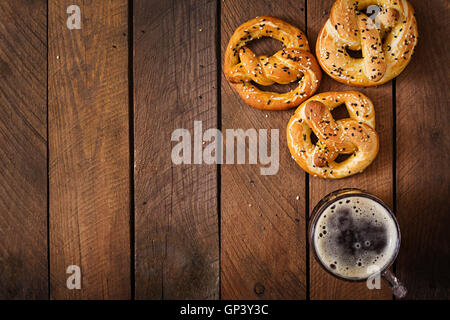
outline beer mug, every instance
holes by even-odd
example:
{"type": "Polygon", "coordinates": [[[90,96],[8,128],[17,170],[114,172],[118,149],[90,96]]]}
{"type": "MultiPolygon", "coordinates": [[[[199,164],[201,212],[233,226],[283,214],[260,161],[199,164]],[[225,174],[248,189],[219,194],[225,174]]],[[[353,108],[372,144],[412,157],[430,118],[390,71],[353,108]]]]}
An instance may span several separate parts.
{"type": "Polygon", "coordinates": [[[328,272],[337,278],[348,281],[366,281],[380,274],[385,279],[392,289],[394,295],[398,298],[403,298],[408,291],[389,270],[396,258],[399,250],[401,237],[398,222],[389,207],[382,201],[376,197],[362,190],[351,188],[336,190],[324,197],[313,209],[310,227],[310,246],[318,263],[328,272]]]}

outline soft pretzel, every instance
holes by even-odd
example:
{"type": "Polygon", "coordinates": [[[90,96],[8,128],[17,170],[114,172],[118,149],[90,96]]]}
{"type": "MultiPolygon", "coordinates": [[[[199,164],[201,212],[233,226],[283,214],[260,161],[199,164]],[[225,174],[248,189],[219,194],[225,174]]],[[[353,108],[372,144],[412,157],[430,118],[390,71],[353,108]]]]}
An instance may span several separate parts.
{"type": "Polygon", "coordinates": [[[287,128],[287,141],[291,154],[300,167],[312,175],[323,178],[334,179],[343,178],[363,171],[375,158],[379,149],[379,140],[375,129],[375,113],[373,104],[366,96],[356,91],[346,91],[342,92],[329,92],[317,94],[301,104],[289,121],[287,128]],[[330,111],[344,102],[350,117],[335,121],[330,111]],[[351,154],[348,158],[341,162],[334,161],[339,154],[351,154]],[[313,144],[310,137],[312,130],[318,139],[317,144],[313,144]]]}
{"type": "Polygon", "coordinates": [[[301,30],[277,18],[265,16],[255,18],[241,25],[234,33],[229,42],[225,53],[224,72],[227,79],[245,102],[252,107],[265,110],[286,110],[297,106],[313,94],[320,85],[321,71],[313,54],[309,52],[309,47],[307,39],[301,30]],[[245,45],[250,41],[262,37],[273,37],[283,43],[283,49],[271,56],[257,56],[245,45]],[[289,92],[281,93],[262,91],[254,85],[252,81],[264,87],[275,83],[286,84],[296,81],[301,78],[297,87],[289,92]]]}
{"type": "Polygon", "coordinates": [[[405,0],[337,0],[332,7],[330,17],[320,31],[316,45],[316,55],[323,70],[331,77],[340,82],[357,86],[376,86],[385,83],[400,74],[409,62],[413,53],[418,40],[418,30],[413,7],[405,0]],[[381,8],[379,14],[375,16],[375,21],[360,11],[374,4],[381,8]],[[361,50],[363,58],[353,58],[348,54],[347,49],[354,50],[361,50]]]}

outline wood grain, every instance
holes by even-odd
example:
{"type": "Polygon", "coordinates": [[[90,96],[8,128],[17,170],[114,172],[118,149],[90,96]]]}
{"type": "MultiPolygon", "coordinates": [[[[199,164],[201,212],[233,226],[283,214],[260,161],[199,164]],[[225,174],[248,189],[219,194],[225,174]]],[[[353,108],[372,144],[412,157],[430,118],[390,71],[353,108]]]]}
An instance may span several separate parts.
{"type": "Polygon", "coordinates": [[[46,1],[20,1],[0,1],[0,4],[0,121],[0,299],[48,299],[47,237],[47,107],[46,103],[47,61],[47,43],[46,34],[47,6],[46,1]]]}
{"type": "MultiPolygon", "coordinates": [[[[318,201],[327,194],[335,190],[346,187],[356,187],[367,191],[379,197],[392,207],[393,201],[393,105],[392,81],[380,87],[365,88],[361,89],[344,85],[333,80],[324,73],[324,78],[319,92],[334,91],[357,90],[368,96],[374,104],[376,115],[376,130],[380,139],[380,150],[376,159],[363,173],[347,178],[333,181],[310,177],[310,206],[311,212],[318,201]]],[[[368,290],[365,282],[359,283],[344,282],[333,277],[323,270],[310,253],[311,258],[310,262],[310,299],[392,299],[392,294],[387,286],[383,281],[381,290],[368,290]]],[[[308,10],[307,14],[308,24],[308,34],[315,47],[315,42],[320,29],[329,17],[330,10],[334,0],[308,1],[308,10]]]]}
{"type": "Polygon", "coordinates": [[[136,299],[217,299],[219,295],[219,255],[217,166],[204,164],[173,164],[171,160],[172,147],[178,142],[171,142],[172,131],[181,128],[188,129],[193,138],[194,121],[202,121],[203,130],[217,127],[217,67],[216,48],[217,2],[210,0],[184,0],[180,1],[136,0],[134,4],[134,46],[135,112],[134,116],[135,138],[135,188],[136,228],[135,235],[136,299]]]}
{"type": "MultiPolygon", "coordinates": [[[[446,109],[450,99],[448,91],[448,1],[410,1],[415,9],[421,38],[412,62],[395,81],[376,88],[358,88],[374,102],[381,148],[377,159],[364,173],[336,182],[309,177],[292,161],[286,144],[285,127],[295,109],[284,112],[265,112],[249,108],[230,87],[220,69],[228,39],[239,25],[256,16],[271,15],[284,19],[306,32],[314,53],[317,34],[328,17],[334,0],[264,0],[250,1],[228,0],[134,0],[131,27],[127,0],[48,1],[42,0],[0,1],[0,273],[0,299],[48,299],[92,299],[130,299],[134,293],[137,299],[390,299],[393,295],[382,281],[382,290],[369,291],[363,283],[342,282],[325,272],[307,251],[306,234],[309,210],[327,193],[343,187],[358,187],[373,193],[396,209],[402,233],[402,244],[395,270],[408,289],[408,299],[450,299],[450,245],[446,227],[450,224],[449,209],[450,116],[446,109]],[[193,134],[194,120],[202,121],[203,131],[209,128],[234,129],[280,129],[280,166],[277,175],[261,176],[260,165],[205,165],[173,165],[171,134],[175,129],[186,128],[193,134]],[[73,4],[81,6],[82,30],[70,30],[66,27],[67,7],[73,4]],[[82,290],[68,290],[66,268],[74,263],[82,269],[82,290]],[[135,253],[130,240],[133,219],[130,202],[133,198],[135,206],[135,253]],[[134,30],[132,47],[134,65],[129,65],[129,28],[134,30]],[[134,158],[134,187],[131,178],[130,157],[134,158]],[[133,78],[134,96],[129,96],[130,82],[133,78]],[[135,266],[131,266],[131,255],[135,255],[135,266]],[[130,135],[134,136],[134,146],[130,144],[130,135]],[[130,113],[130,101],[135,103],[130,113]]],[[[250,43],[257,54],[270,54],[282,47],[272,39],[250,43]]],[[[326,74],[318,92],[356,89],[331,80],[326,74]]],[[[286,86],[272,86],[275,91],[286,91],[286,86]]]]}
{"type": "Polygon", "coordinates": [[[126,0],[76,1],[81,10],[82,20],[81,30],[69,30],[66,25],[66,9],[73,1],[49,1],[49,50],[48,54],[49,72],[49,141],[50,225],[50,247],[51,299],[128,299],[131,295],[130,272],[130,236],[129,232],[130,204],[128,65],[128,6],[126,0]],[[73,264],[80,266],[82,274],[82,290],[68,290],[66,286],[66,268],[73,264]]]}
{"type": "MultiPolygon", "coordinates": [[[[285,127],[294,110],[282,112],[265,112],[251,108],[244,103],[222,75],[222,131],[229,129],[271,129],[279,129],[280,156],[278,174],[264,176],[260,174],[260,165],[223,165],[221,172],[221,203],[222,211],[221,222],[222,264],[222,299],[306,299],[305,214],[305,174],[293,161],[286,145],[285,127]]],[[[257,16],[270,15],[281,18],[305,31],[305,9],[303,1],[249,1],[227,0],[222,2],[221,31],[222,54],[224,53],[229,39],[237,27],[246,21],[257,16]]],[[[263,40],[256,41],[252,47],[258,55],[267,54],[271,55],[282,47],[275,41],[263,40]]],[[[277,89],[288,90],[285,86],[277,89]]]]}
{"type": "Polygon", "coordinates": [[[444,0],[432,2],[432,9],[429,3],[415,0],[411,2],[415,9],[419,27],[419,43],[410,65],[397,79],[397,213],[402,233],[402,247],[398,258],[397,269],[400,278],[408,288],[408,299],[450,299],[450,242],[448,227],[450,223],[449,211],[450,205],[449,190],[450,173],[447,166],[450,161],[450,132],[449,128],[450,118],[448,108],[450,97],[448,89],[449,77],[449,42],[448,29],[449,2],[444,0]]]}

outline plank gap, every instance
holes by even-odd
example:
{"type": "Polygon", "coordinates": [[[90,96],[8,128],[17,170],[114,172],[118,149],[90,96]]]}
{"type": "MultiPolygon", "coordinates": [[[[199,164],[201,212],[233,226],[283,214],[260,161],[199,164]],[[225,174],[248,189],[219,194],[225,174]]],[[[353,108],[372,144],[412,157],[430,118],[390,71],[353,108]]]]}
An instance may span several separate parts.
{"type": "Polygon", "coordinates": [[[47,39],[46,45],[47,53],[46,51],[47,60],[47,64],[46,68],[47,72],[46,77],[46,112],[47,120],[46,118],[47,144],[47,206],[47,264],[48,280],[47,278],[48,286],[47,288],[48,300],[52,299],[50,290],[51,286],[50,276],[51,272],[50,268],[51,268],[50,240],[50,163],[49,140],[49,85],[49,58],[48,54],[49,26],[49,13],[48,0],[46,3],[46,10],[47,14],[46,19],[46,41],[47,39]]]}
{"type": "MultiPolygon", "coordinates": [[[[216,80],[217,86],[217,126],[218,130],[222,131],[222,102],[221,98],[222,76],[222,71],[221,38],[221,0],[217,0],[216,25],[216,60],[217,76],[216,80]]],[[[217,207],[218,223],[218,227],[219,269],[219,286],[218,290],[219,300],[223,299],[222,298],[221,272],[222,266],[222,248],[221,244],[222,240],[221,233],[221,165],[217,163],[217,207]]]]}
{"type": "MultiPolygon", "coordinates": [[[[309,241],[310,205],[310,178],[309,174],[305,173],[305,250],[306,264],[305,268],[306,272],[306,300],[310,300],[310,281],[311,277],[310,272],[311,271],[310,264],[310,248],[309,241]]],[[[309,40],[308,35],[308,31],[309,27],[308,22],[308,0],[304,0],[305,2],[305,7],[304,11],[305,15],[305,29],[304,31],[307,38],[310,46],[311,46],[310,38],[309,40]]],[[[313,46],[310,51],[315,55],[313,46]]]]}
{"type": "MultiPolygon", "coordinates": [[[[395,77],[392,81],[392,107],[393,111],[392,118],[392,126],[393,143],[392,150],[393,154],[392,165],[392,173],[393,177],[392,181],[393,195],[393,212],[396,217],[397,215],[397,125],[396,120],[397,122],[396,105],[396,81],[395,77]]],[[[396,276],[397,266],[397,258],[392,266],[393,272],[396,276]]],[[[394,301],[396,299],[394,295],[391,296],[394,301]]]]}
{"type": "Polygon", "coordinates": [[[130,176],[130,272],[131,300],[135,300],[135,195],[134,184],[135,180],[134,175],[134,151],[135,147],[134,138],[134,67],[134,8],[134,1],[128,1],[128,73],[129,95],[129,130],[130,176]]]}

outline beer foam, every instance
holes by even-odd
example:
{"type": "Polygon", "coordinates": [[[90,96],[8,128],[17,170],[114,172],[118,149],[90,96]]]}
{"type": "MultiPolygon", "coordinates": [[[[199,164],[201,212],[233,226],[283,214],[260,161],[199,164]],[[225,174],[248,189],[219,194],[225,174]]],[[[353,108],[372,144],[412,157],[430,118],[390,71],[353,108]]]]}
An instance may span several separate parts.
{"type": "Polygon", "coordinates": [[[316,222],[313,238],[316,254],[324,266],[332,273],[343,278],[354,280],[366,279],[371,275],[379,271],[383,271],[393,259],[397,249],[397,244],[399,236],[396,224],[390,213],[384,206],[372,199],[360,196],[349,196],[333,202],[326,207],[316,222]]]}

